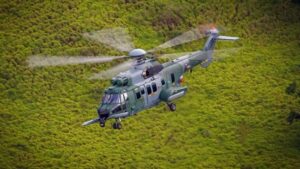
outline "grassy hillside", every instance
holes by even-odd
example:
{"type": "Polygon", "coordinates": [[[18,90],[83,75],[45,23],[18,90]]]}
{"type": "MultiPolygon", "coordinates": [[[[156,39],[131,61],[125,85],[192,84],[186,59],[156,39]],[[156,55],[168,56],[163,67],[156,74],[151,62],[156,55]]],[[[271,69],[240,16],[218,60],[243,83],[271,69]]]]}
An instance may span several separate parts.
{"type": "MultiPolygon", "coordinates": [[[[288,125],[286,119],[291,110],[300,111],[300,5],[298,1],[272,0],[263,1],[255,0],[248,0],[236,2],[228,0],[207,2],[202,0],[165,0],[143,1],[138,0],[68,1],[1,1],[0,6],[0,126],[0,168],[6,169],[15,168],[239,168],[243,169],[262,168],[300,168],[300,121],[288,125]],[[81,123],[96,116],[96,110],[104,90],[109,84],[109,80],[87,80],[94,73],[107,69],[117,63],[77,65],[61,67],[52,67],[32,69],[28,67],[26,60],[29,56],[38,54],[49,55],[112,55],[123,54],[109,47],[84,39],[81,33],[115,27],[127,27],[136,46],[148,49],[152,48],[177,35],[198,25],[212,22],[227,27],[225,34],[241,37],[237,43],[218,42],[217,49],[239,46],[240,50],[224,60],[213,63],[208,69],[196,68],[192,74],[185,75],[185,82],[189,89],[188,95],[177,101],[177,112],[170,112],[164,104],[140,113],[136,116],[123,120],[123,130],[114,130],[109,127],[101,128],[97,125],[82,128],[81,123]],[[294,81],[299,87],[294,94],[287,94],[286,89],[294,81]]],[[[204,41],[202,40],[167,50],[171,52],[193,51],[202,48],[204,41]]]]}

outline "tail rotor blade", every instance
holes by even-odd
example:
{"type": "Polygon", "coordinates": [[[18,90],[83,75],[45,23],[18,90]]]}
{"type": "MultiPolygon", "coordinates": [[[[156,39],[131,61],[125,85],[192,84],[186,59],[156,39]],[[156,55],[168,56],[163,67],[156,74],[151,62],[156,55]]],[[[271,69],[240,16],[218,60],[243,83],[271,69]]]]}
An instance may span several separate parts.
{"type": "Polygon", "coordinates": [[[101,31],[96,31],[87,33],[83,33],[83,36],[88,39],[96,41],[110,46],[118,50],[123,52],[127,52],[133,49],[134,47],[131,38],[127,32],[126,29],[119,27],[116,28],[106,29],[99,30],[101,31]]]}
{"type": "Polygon", "coordinates": [[[128,57],[126,56],[115,56],[109,57],[101,56],[95,57],[97,56],[89,56],[85,57],[81,56],[77,57],[63,56],[62,57],[54,56],[49,57],[47,56],[32,56],[27,60],[29,67],[33,68],[36,67],[59,66],[68,65],[80,64],[87,63],[99,63],[110,62],[116,59],[120,59],[128,57]]]}

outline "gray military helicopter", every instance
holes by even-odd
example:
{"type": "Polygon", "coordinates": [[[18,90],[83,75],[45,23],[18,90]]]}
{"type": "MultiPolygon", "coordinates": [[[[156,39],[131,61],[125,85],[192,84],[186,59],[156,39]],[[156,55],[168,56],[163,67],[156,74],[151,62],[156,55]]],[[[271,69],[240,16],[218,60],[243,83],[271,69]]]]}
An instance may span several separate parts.
{"type": "Polygon", "coordinates": [[[147,52],[142,49],[130,49],[133,47],[127,43],[129,38],[122,29],[118,28],[113,31],[107,29],[103,31],[84,34],[84,36],[90,39],[102,42],[123,51],[129,51],[128,56],[102,57],[46,57],[34,56],[29,58],[29,64],[31,67],[63,65],[68,64],[88,63],[101,62],[108,62],[117,59],[129,58],[130,60],[99,74],[94,75],[91,79],[104,78],[109,78],[110,75],[115,75],[111,81],[111,86],[106,89],[102,98],[102,102],[97,110],[98,117],[94,119],[87,121],[82,124],[84,126],[95,123],[99,123],[101,127],[104,127],[107,120],[112,119],[116,119],[112,126],[115,129],[121,129],[121,119],[134,115],[143,110],[153,107],[161,102],[165,102],[171,111],[176,111],[176,106],[173,101],[185,95],[187,91],[187,86],[182,86],[183,74],[192,70],[195,66],[199,65],[205,68],[213,61],[213,57],[214,47],[217,40],[229,40],[233,41],[238,39],[238,37],[223,36],[219,35],[219,31],[215,28],[205,29],[202,27],[191,30],[147,52]],[[204,46],[203,50],[195,51],[177,58],[171,61],[162,64],[156,61],[156,56],[152,53],[158,50],[174,46],[196,40],[208,36],[208,38],[204,46]],[[119,38],[120,40],[115,40],[119,38]]]}

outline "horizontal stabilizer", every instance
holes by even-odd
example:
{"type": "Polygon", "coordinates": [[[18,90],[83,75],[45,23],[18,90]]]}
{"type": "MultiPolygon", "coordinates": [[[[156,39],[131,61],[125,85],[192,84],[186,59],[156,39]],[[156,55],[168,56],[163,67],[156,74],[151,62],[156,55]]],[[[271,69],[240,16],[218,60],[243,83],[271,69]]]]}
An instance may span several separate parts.
{"type": "Polygon", "coordinates": [[[97,119],[94,119],[87,121],[83,123],[82,122],[82,126],[86,126],[97,122],[99,121],[99,118],[95,118],[97,119]]]}
{"type": "Polygon", "coordinates": [[[218,36],[217,39],[220,40],[238,40],[239,38],[238,37],[224,36],[218,36]]]}

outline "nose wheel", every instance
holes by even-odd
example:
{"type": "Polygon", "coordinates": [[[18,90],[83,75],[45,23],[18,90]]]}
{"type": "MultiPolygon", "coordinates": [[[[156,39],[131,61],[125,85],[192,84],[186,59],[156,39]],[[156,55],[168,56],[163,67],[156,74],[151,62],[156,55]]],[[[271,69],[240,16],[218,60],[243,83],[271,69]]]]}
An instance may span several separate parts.
{"type": "Polygon", "coordinates": [[[169,103],[167,104],[170,110],[171,111],[175,111],[176,109],[176,104],[174,103],[169,103]]]}
{"type": "Polygon", "coordinates": [[[115,119],[117,120],[113,123],[113,126],[112,124],[113,129],[121,129],[122,128],[121,119],[120,117],[119,119],[115,119]]]}
{"type": "Polygon", "coordinates": [[[100,127],[105,127],[105,119],[104,118],[100,118],[100,127]]]}

